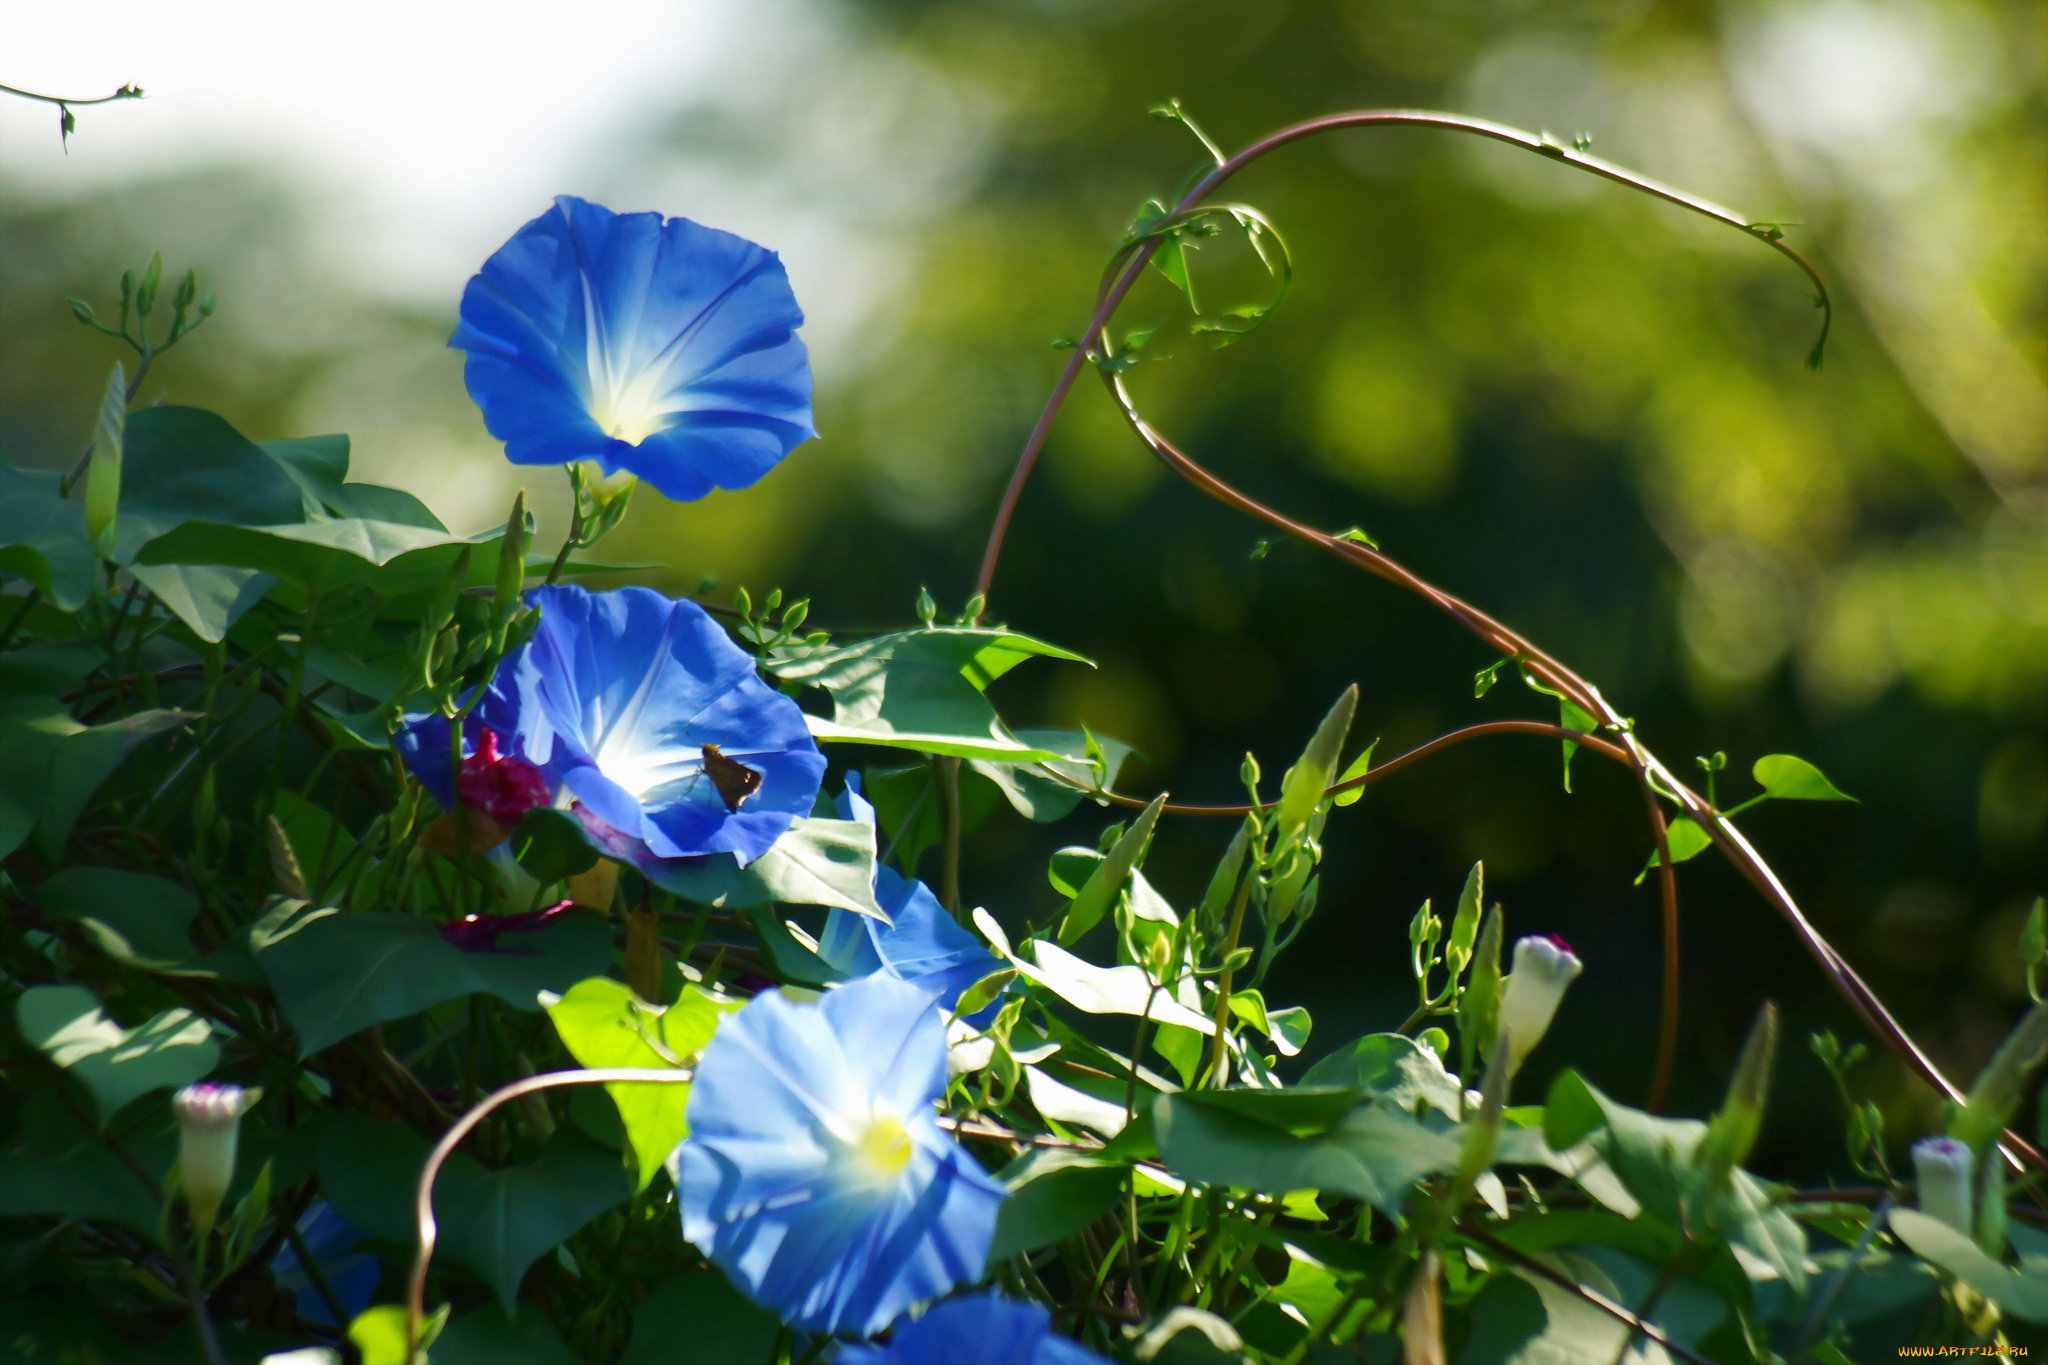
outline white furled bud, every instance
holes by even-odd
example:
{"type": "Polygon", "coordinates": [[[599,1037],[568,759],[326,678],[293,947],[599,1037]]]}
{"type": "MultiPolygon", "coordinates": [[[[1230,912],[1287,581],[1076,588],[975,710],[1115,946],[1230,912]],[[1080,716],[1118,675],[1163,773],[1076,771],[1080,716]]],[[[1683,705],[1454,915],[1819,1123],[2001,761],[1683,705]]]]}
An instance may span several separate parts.
{"type": "Polygon", "coordinates": [[[1569,984],[1582,972],[1582,964],[1563,940],[1554,936],[1527,936],[1515,942],[1512,972],[1504,982],[1498,1016],[1498,1028],[1507,1034],[1510,1049],[1509,1072],[1513,1074],[1544,1036],[1569,984]]]}
{"type": "Polygon", "coordinates": [[[1966,1236],[1971,1234],[1973,1154],[1966,1143],[1947,1137],[1935,1137],[1916,1142],[1910,1150],[1916,1174],[1917,1202],[1920,1211],[1948,1225],[1966,1236]]]}
{"type": "Polygon", "coordinates": [[[179,1177],[192,1219],[202,1236],[209,1231],[234,1176],[237,1157],[239,1119],[261,1099],[261,1089],[203,1082],[181,1088],[172,1099],[180,1134],[179,1177]]]}

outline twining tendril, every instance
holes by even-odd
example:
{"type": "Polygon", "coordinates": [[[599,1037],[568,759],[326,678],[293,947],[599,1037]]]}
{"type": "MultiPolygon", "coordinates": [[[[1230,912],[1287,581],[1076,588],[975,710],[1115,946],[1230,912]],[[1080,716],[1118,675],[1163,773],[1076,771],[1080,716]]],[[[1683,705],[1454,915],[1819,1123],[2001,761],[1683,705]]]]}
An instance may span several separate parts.
{"type": "MultiPolygon", "coordinates": [[[[1660,793],[1697,822],[1730,861],[1789,923],[1814,959],[1866,1025],[1927,1082],[1954,1102],[1964,1096],[1936,1067],[1834,947],[1814,928],[1775,872],[1724,814],[1694,791],[1640,742],[1629,719],[1617,712],[1590,682],[1491,616],[1427,582],[1372,546],[1309,528],[1263,505],[1215,477],[1143,420],[1114,366],[1103,366],[1103,380],[1133,429],[1169,468],[1208,495],[1287,534],[1424,597],[1503,655],[1517,660],[1527,676],[1576,706],[1616,736],[1635,768],[1658,853],[1664,936],[1664,979],[1657,1065],[1648,1106],[1661,1108],[1675,1058],[1678,1016],[1678,925],[1676,884],[1660,793]]],[[[1423,126],[1472,134],[1513,145],[1619,183],[1745,232],[1796,263],[1814,285],[1824,324],[1808,363],[1816,367],[1832,320],[1832,303],[1821,276],[1772,224],[1756,223],[1729,209],[1543,137],[1489,121],[1427,111],[1385,110],[1334,115],[1295,125],[1264,138],[1208,172],[1180,201],[1173,213],[1186,214],[1244,166],[1278,148],[1323,132],[1363,126],[1423,126]]],[[[1164,239],[1156,233],[1137,245],[1099,299],[1096,314],[1069,358],[1019,458],[994,520],[975,590],[987,597],[1007,528],[1025,481],[1083,362],[1100,344],[1109,320],[1164,239]]],[[[2048,1160],[2010,1130],[2003,1139],[2007,1151],[2046,1169],[2048,1160]]]]}
{"type": "Polygon", "coordinates": [[[145,97],[141,87],[129,83],[106,96],[82,98],[57,97],[0,84],[0,92],[33,101],[57,105],[60,116],[60,141],[68,155],[68,136],[76,129],[76,120],[71,111],[73,106],[81,107],[145,97]]]}

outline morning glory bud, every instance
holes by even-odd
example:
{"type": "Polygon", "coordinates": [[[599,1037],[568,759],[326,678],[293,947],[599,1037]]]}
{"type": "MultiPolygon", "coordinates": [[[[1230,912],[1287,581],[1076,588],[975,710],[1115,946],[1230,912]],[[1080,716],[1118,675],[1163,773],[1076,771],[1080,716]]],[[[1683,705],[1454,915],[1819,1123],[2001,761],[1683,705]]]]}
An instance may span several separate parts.
{"type": "Polygon", "coordinates": [[[1911,1151],[1915,1169],[1918,1208],[1968,1237],[1972,1226],[1972,1198],[1971,1194],[1973,1155],[1967,1144],[1948,1137],[1935,1137],[1915,1143],[1911,1151]]]}
{"type": "Polygon", "coordinates": [[[192,1219],[202,1237],[210,1230],[235,1172],[239,1119],[261,1099],[261,1089],[203,1082],[181,1088],[172,1099],[180,1134],[179,1176],[192,1219]]]}
{"type": "Polygon", "coordinates": [[[519,604],[519,597],[525,575],[525,557],[527,548],[526,509],[524,488],[516,494],[500,546],[500,556],[495,579],[493,608],[501,621],[507,620],[519,604]]]}
{"type": "Polygon", "coordinates": [[[1582,972],[1582,964],[1562,939],[1554,936],[1529,936],[1516,941],[1512,972],[1504,984],[1497,1017],[1498,1028],[1508,1034],[1510,1050],[1509,1071],[1513,1075],[1546,1032],[1568,986],[1582,972]]]}

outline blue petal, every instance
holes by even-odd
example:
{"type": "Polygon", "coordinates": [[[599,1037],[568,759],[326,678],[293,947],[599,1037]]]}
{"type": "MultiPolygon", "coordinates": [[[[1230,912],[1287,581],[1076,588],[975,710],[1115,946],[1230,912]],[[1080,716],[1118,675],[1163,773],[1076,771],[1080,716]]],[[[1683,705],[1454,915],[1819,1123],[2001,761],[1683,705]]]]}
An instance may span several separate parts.
{"type": "MultiPolygon", "coordinates": [[[[967,988],[1001,966],[970,932],[956,922],[921,881],[907,880],[886,866],[878,865],[874,883],[877,901],[893,923],[887,924],[837,908],[831,911],[820,939],[819,956],[851,976],[879,970],[918,984],[935,994],[941,1007],[950,1010],[967,988]]],[[[861,793],[858,773],[848,772],[845,790],[834,800],[841,818],[874,822],[874,809],[861,793]]],[[[993,1016],[993,1005],[975,1018],[984,1022],[993,1016]]]]}
{"type": "Polygon", "coordinates": [[[691,1133],[674,1158],[686,1237],[720,1265],[742,1289],[804,1330],[874,1334],[911,1306],[981,1276],[1004,1188],[936,1125],[932,1108],[946,1080],[943,1026],[925,990],[887,976],[869,976],[831,991],[817,1004],[798,1004],[771,990],[725,1021],[700,1062],[688,1107],[691,1133]],[[849,1143],[877,1113],[896,1116],[912,1143],[911,1157],[901,1171],[881,1178],[860,1165],[849,1143]]]}
{"type": "MultiPolygon", "coordinates": [[[[299,1240],[315,1263],[349,1319],[363,1311],[381,1277],[381,1265],[373,1254],[352,1250],[365,1236],[324,1200],[315,1201],[298,1220],[299,1240]]],[[[271,1271],[277,1285],[295,1293],[297,1315],[311,1322],[338,1326],[293,1247],[287,1244],[272,1258],[271,1271]]]]}
{"type": "MultiPolygon", "coordinates": [[[[533,638],[502,663],[466,727],[488,727],[500,736],[502,751],[537,767],[561,805],[577,801],[631,846],[659,859],[728,852],[750,863],[811,809],[826,766],[795,703],[760,680],[753,662],[697,604],[636,587],[598,594],[574,586],[551,586],[527,594],[542,616],[533,638]],[[706,744],[761,775],[760,786],[732,812],[703,767],[706,744]]],[[[395,743],[415,774],[445,806],[448,796],[447,724],[437,716],[408,717],[395,743]]]]}
{"type": "Polygon", "coordinates": [[[451,345],[466,351],[465,384],[515,464],[558,464],[595,459],[607,473],[629,470],[677,501],[750,486],[798,444],[814,435],[808,355],[794,332],[804,321],[776,254],[730,234],[653,213],[621,214],[564,196],[549,212],[525,225],[467,284],[451,345]]]}
{"type": "Polygon", "coordinates": [[[992,1292],[949,1300],[936,1306],[915,1321],[899,1324],[888,1347],[849,1347],[836,1357],[840,1365],[1105,1365],[1101,1357],[1052,1332],[1047,1310],[1039,1303],[1012,1301],[992,1292]]]}

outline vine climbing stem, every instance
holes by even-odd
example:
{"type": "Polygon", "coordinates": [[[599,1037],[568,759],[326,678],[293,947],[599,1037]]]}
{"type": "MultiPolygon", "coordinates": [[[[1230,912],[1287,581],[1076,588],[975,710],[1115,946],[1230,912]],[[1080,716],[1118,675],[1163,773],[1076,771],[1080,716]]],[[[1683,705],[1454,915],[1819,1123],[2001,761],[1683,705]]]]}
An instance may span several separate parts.
{"type": "Polygon", "coordinates": [[[423,1324],[426,1278],[437,1239],[438,1226],[432,1207],[432,1189],[440,1169],[457,1145],[493,1110],[521,1096],[550,1088],[586,1084],[636,1083],[687,1084],[694,1078],[692,1069],[592,1068],[535,1075],[510,1084],[479,1101],[440,1138],[428,1157],[417,1180],[414,1195],[416,1250],[407,1288],[406,1319],[406,1362],[411,1365],[418,1353],[423,1324]]]}
{"type": "MultiPolygon", "coordinates": [[[[1840,954],[1813,926],[1776,874],[1739,830],[1641,743],[1631,721],[1613,708],[1592,683],[1490,615],[1422,579],[1376,548],[1315,530],[1263,505],[1216,477],[1149,425],[1137,411],[1119,374],[1104,366],[1103,381],[1131,427],[1162,462],[1182,479],[1223,504],[1423,598],[1615,734],[1636,774],[1660,853],[1664,980],[1653,1104],[1662,1103],[1675,1056],[1679,975],[1678,914],[1674,868],[1668,855],[1668,830],[1658,798],[1668,799],[1707,833],[1716,847],[1784,918],[1831,982],[1875,1036],[1942,1095],[1959,1102],[1963,1093],[1936,1067],[1840,954]]],[[[1571,165],[1747,233],[1794,263],[1814,286],[1824,323],[1808,364],[1817,365],[1832,322],[1832,301],[1818,271],[1775,230],[1729,209],[1541,136],[1486,120],[1422,110],[1371,110],[1332,115],[1292,125],[1257,141],[1205,174],[1171,211],[1185,215],[1246,166],[1280,148],[1327,131],[1374,126],[1428,127],[1487,138],[1571,165]]],[[[1164,238],[1154,235],[1128,249],[1128,259],[1103,285],[1094,315],[1069,357],[1025,444],[997,509],[976,581],[976,596],[986,601],[1020,495],[1082,365],[1104,350],[1107,325],[1164,238]]],[[[2041,1153],[2009,1130],[2002,1139],[2009,1155],[2048,1170],[2041,1153]]]]}

